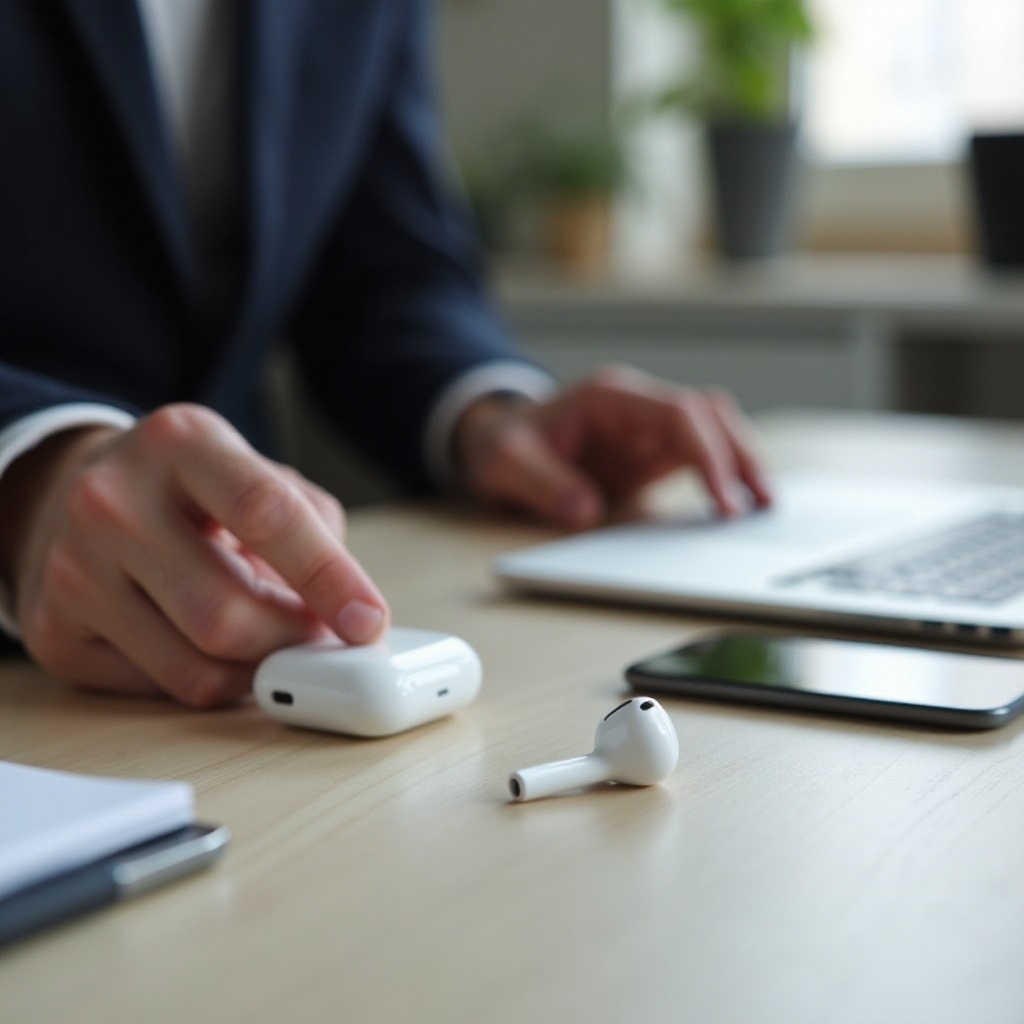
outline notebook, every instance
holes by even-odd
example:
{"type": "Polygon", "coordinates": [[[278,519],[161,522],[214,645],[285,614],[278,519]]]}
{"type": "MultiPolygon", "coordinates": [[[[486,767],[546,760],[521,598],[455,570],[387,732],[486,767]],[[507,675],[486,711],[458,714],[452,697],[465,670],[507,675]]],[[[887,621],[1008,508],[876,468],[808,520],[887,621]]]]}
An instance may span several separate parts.
{"type": "Polygon", "coordinates": [[[184,782],[112,779],[64,772],[0,761],[0,899],[24,887],[192,823],[194,819],[194,801],[192,787],[184,782]]]}
{"type": "Polygon", "coordinates": [[[231,836],[227,827],[197,823],[193,821],[193,790],[187,783],[101,778],[0,762],[0,947],[108,905],[136,897],[184,877],[217,861],[231,836]]]}
{"type": "Polygon", "coordinates": [[[515,590],[664,606],[723,615],[814,624],[1008,646],[1024,646],[1024,488],[859,478],[817,473],[787,475],[777,481],[774,507],[728,521],[706,513],[606,527],[504,554],[493,564],[498,577],[515,590]]]}

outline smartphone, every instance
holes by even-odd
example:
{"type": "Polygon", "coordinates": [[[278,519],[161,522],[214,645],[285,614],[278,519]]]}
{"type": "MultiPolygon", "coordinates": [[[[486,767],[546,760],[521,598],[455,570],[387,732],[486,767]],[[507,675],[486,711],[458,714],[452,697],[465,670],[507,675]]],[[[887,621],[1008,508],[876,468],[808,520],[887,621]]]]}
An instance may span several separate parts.
{"type": "Polygon", "coordinates": [[[1000,727],[1024,710],[1024,659],[950,652],[889,644],[743,631],[728,631],[711,635],[630,665],[624,675],[635,690],[654,692],[977,729],[1000,727]]]}

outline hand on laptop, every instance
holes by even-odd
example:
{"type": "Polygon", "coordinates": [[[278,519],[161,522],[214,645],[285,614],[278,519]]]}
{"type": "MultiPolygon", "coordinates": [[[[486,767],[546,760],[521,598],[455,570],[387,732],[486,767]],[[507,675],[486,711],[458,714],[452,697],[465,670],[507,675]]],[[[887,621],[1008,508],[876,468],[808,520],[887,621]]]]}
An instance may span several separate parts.
{"type": "Polygon", "coordinates": [[[128,431],[99,427],[60,433],[18,461],[3,479],[18,495],[5,504],[16,512],[0,543],[1,569],[14,586],[16,617],[24,642],[36,661],[63,679],[93,688],[130,693],[165,691],[189,706],[209,708],[247,694],[257,664],[274,649],[334,632],[353,643],[374,640],[387,625],[388,609],[383,597],[344,545],[344,515],[338,502],[293,471],[259,456],[225,420],[206,408],[181,405],[164,407],[128,431]]]}
{"type": "Polygon", "coordinates": [[[635,370],[609,366],[545,403],[510,402],[487,398],[469,408],[455,430],[455,455],[471,490],[487,501],[514,506],[546,520],[578,530],[599,524],[611,504],[634,497],[648,485],[681,468],[692,467],[699,473],[720,514],[737,515],[744,506],[744,489],[761,508],[772,501],[751,442],[745,418],[729,395],[717,391],[703,392],[676,387],[635,370]]]}

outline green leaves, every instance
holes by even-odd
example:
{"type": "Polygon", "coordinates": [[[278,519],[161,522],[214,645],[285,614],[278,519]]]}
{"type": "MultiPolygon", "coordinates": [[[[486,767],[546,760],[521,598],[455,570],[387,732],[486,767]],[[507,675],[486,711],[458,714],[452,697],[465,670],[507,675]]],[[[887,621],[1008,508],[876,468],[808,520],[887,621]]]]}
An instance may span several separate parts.
{"type": "Polygon", "coordinates": [[[538,130],[523,153],[521,171],[524,181],[536,192],[562,196],[613,195],[621,190],[627,182],[629,174],[624,147],[611,131],[589,131],[584,127],[538,130]]]}
{"type": "Polygon", "coordinates": [[[490,148],[490,177],[508,199],[548,197],[614,196],[630,184],[631,173],[625,141],[616,125],[597,125],[576,116],[550,114],[522,121],[508,129],[490,148]]]}
{"type": "Polygon", "coordinates": [[[656,106],[698,109],[711,116],[764,119],[777,116],[786,111],[792,55],[795,48],[813,39],[813,27],[804,0],[661,0],[665,7],[688,21],[698,33],[700,67],[695,77],[676,82],[657,99],[656,106]]]}

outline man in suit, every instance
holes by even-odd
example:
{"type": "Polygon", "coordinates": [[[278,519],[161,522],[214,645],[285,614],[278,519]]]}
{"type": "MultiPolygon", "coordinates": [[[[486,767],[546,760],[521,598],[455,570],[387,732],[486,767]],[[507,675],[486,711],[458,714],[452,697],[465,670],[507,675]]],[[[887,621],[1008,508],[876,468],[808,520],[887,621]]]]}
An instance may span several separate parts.
{"type": "Polygon", "coordinates": [[[278,338],[292,344],[315,397],[337,427],[409,485],[460,486],[484,501],[508,504],[574,529],[598,523],[608,503],[683,465],[695,466],[724,515],[739,509],[738,486],[763,504],[770,500],[737,411],[725,395],[687,392],[623,369],[605,370],[563,393],[511,343],[485,297],[473,234],[441,171],[429,72],[428,0],[6,0],[0,7],[0,140],[0,565],[7,629],[52,673],[82,685],[130,693],[162,691],[195,708],[223,704],[247,692],[257,662],[279,646],[332,632],[353,643],[373,641],[388,624],[387,602],[344,544],[343,507],[333,498],[269,457],[260,388],[264,356],[278,338]]]}

